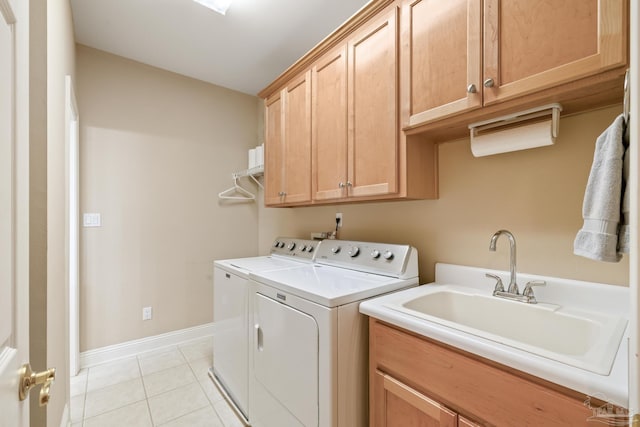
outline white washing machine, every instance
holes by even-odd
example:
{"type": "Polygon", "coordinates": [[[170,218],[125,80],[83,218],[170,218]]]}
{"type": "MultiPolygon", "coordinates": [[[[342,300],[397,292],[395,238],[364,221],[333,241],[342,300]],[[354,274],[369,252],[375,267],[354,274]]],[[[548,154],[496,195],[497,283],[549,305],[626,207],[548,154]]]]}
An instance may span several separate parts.
{"type": "Polygon", "coordinates": [[[361,300],[418,285],[418,268],[417,251],[411,246],[348,241],[324,240],[317,249],[315,263],[285,270],[254,272],[249,274],[253,288],[253,318],[254,328],[251,346],[253,365],[250,388],[251,407],[250,416],[252,425],[258,427],[302,426],[309,427],[365,427],[368,423],[368,319],[357,310],[361,300]]]}
{"type": "Polygon", "coordinates": [[[319,242],[315,241],[289,238],[277,238],[272,246],[269,256],[264,256],[214,261],[213,285],[214,293],[214,307],[213,366],[209,374],[225,397],[248,425],[249,407],[249,372],[251,368],[249,349],[252,302],[248,274],[275,270],[292,268],[311,263],[319,242]]]}

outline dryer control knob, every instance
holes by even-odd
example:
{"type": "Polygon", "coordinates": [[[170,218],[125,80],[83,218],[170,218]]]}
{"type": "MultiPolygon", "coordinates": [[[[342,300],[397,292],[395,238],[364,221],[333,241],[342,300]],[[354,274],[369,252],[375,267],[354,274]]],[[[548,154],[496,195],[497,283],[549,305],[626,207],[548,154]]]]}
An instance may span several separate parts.
{"type": "Polygon", "coordinates": [[[392,252],[388,250],[387,250],[383,253],[383,257],[387,260],[391,260],[394,256],[392,252]]]}
{"type": "Polygon", "coordinates": [[[340,246],[334,246],[336,247],[332,247],[331,250],[332,253],[337,254],[339,253],[341,249],[340,246]]]}
{"type": "Polygon", "coordinates": [[[280,243],[279,241],[275,241],[275,244],[274,242],[273,247],[278,248],[280,244],[280,243]]]}
{"type": "Polygon", "coordinates": [[[380,253],[379,250],[373,250],[371,253],[371,257],[374,259],[378,259],[380,257],[380,253]]]}
{"type": "Polygon", "coordinates": [[[311,253],[312,251],[313,253],[314,247],[313,245],[309,245],[307,248],[307,252],[311,253]]]}
{"type": "Polygon", "coordinates": [[[293,241],[292,243],[291,243],[286,247],[291,251],[293,251],[295,249],[296,245],[293,241]]]}
{"type": "Polygon", "coordinates": [[[280,242],[279,244],[279,248],[284,248],[285,244],[284,242],[280,242]]]}
{"type": "Polygon", "coordinates": [[[348,253],[352,258],[357,256],[358,255],[360,251],[358,247],[357,246],[353,246],[349,249],[348,253]]]}
{"type": "Polygon", "coordinates": [[[303,245],[298,249],[302,252],[306,251],[307,247],[306,245],[303,245]]]}

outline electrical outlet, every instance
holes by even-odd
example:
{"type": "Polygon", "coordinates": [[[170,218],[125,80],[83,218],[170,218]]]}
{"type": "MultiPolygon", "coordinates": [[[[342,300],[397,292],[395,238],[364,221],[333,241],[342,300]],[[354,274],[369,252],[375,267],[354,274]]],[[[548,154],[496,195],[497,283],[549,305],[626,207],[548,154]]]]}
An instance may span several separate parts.
{"type": "Polygon", "coordinates": [[[152,307],[143,307],[143,312],[142,316],[143,320],[151,320],[152,318],[152,307]]]}
{"type": "Polygon", "coordinates": [[[337,224],[337,227],[340,228],[343,226],[343,214],[341,213],[336,213],[336,216],[335,216],[337,224]]]}

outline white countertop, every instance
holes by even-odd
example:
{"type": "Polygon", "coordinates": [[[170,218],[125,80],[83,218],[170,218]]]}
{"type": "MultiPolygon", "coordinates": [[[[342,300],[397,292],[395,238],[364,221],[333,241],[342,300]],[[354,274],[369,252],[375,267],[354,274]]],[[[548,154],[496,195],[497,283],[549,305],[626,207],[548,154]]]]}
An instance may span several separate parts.
{"type": "MultiPolygon", "coordinates": [[[[509,272],[443,264],[436,264],[436,282],[368,300],[359,305],[362,313],[421,335],[458,348],[585,394],[585,398],[592,397],[628,408],[628,329],[624,332],[609,375],[601,375],[533,354],[523,350],[433,322],[391,308],[387,305],[398,300],[398,296],[418,296],[446,285],[471,286],[491,296],[495,280],[485,278],[485,272],[499,275],[506,285],[509,281],[509,272]]],[[[535,288],[535,295],[540,303],[560,304],[600,313],[621,316],[629,320],[628,288],[624,287],[525,274],[517,274],[519,286],[531,280],[545,280],[548,286],[535,288]]],[[[518,322],[518,319],[504,318],[504,322],[518,322]]],[[[523,330],[532,325],[522,325],[523,330]]]]}

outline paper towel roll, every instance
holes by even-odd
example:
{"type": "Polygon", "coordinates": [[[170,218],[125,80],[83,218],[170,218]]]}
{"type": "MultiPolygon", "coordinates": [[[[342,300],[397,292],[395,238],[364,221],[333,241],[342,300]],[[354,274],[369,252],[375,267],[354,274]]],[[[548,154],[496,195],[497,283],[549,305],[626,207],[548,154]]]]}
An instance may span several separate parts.
{"type": "Polygon", "coordinates": [[[256,165],[256,149],[254,148],[255,149],[250,149],[248,152],[248,168],[250,169],[255,167],[256,165]]]}
{"type": "Polygon", "coordinates": [[[471,131],[471,149],[474,156],[478,157],[545,146],[554,145],[555,139],[552,135],[552,121],[550,117],[549,120],[504,129],[487,131],[480,134],[475,134],[474,130],[471,131]]]}
{"type": "Polygon", "coordinates": [[[264,165],[264,144],[261,144],[255,148],[256,152],[256,166],[259,167],[264,165]]]}

